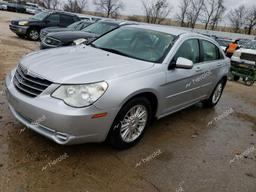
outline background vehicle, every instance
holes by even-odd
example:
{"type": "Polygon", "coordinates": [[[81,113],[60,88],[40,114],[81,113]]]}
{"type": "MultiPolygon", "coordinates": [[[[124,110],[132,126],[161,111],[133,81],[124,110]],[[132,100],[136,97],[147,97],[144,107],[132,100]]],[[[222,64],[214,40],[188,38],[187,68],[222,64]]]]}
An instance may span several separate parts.
{"type": "Polygon", "coordinates": [[[94,22],[86,20],[81,20],[83,21],[79,21],[72,24],[64,28],[65,27],[50,27],[42,29],[40,35],[40,40],[42,41],[45,37],[47,35],[50,33],[62,32],[67,31],[79,31],[94,23],[94,22]]]}
{"type": "Polygon", "coordinates": [[[103,20],[95,23],[87,27],[80,31],[69,31],[65,32],[51,33],[47,35],[41,43],[41,49],[50,48],[54,48],[64,46],[68,46],[73,44],[75,40],[82,39],[83,39],[88,42],[90,42],[107,33],[122,26],[130,24],[132,24],[128,22],[111,20],[103,20]]]}
{"type": "Polygon", "coordinates": [[[7,10],[9,11],[21,13],[25,13],[26,11],[26,4],[24,3],[8,3],[7,6],[7,10]]]}
{"type": "Polygon", "coordinates": [[[223,51],[225,51],[227,47],[231,42],[232,44],[232,39],[225,39],[217,38],[216,40],[219,44],[223,51]]]}
{"type": "Polygon", "coordinates": [[[35,15],[36,14],[42,11],[46,11],[47,10],[41,7],[37,4],[31,3],[26,3],[26,13],[35,15]]]}
{"type": "Polygon", "coordinates": [[[242,48],[241,48],[234,53],[231,59],[231,63],[230,80],[238,81],[241,77],[247,86],[252,86],[256,80],[256,41],[254,40],[252,41],[251,41],[242,48]]]}
{"type": "Polygon", "coordinates": [[[86,20],[94,22],[98,21],[103,19],[103,18],[95,16],[81,14],[77,14],[80,19],[82,20],[86,20]]]}
{"type": "Polygon", "coordinates": [[[0,4],[0,10],[7,10],[7,7],[8,3],[3,1],[1,1],[0,4]]]}
{"type": "Polygon", "coordinates": [[[161,118],[202,101],[206,107],[214,107],[219,101],[226,83],[230,64],[217,42],[210,38],[197,34],[164,26],[131,25],[133,26],[124,26],[112,31],[96,40],[89,46],[78,46],[75,52],[73,47],[68,47],[38,52],[23,58],[19,63],[18,67],[8,75],[5,82],[7,89],[7,97],[11,111],[17,119],[33,130],[62,145],[68,145],[89,142],[103,142],[107,139],[115,148],[125,149],[133,146],[139,142],[154,117],[161,118]],[[45,120],[36,125],[31,123],[43,115],[45,120]]]}
{"type": "Polygon", "coordinates": [[[239,44],[239,46],[243,48],[246,48],[248,43],[249,44],[250,44],[252,40],[248,39],[244,39],[240,38],[239,40],[238,38],[239,44]]]}
{"type": "Polygon", "coordinates": [[[41,29],[48,27],[56,27],[54,26],[61,27],[66,27],[71,24],[80,20],[78,16],[77,15],[65,12],[57,11],[44,11],[46,12],[41,12],[35,15],[28,19],[15,20],[11,21],[11,24],[9,25],[10,29],[20,37],[25,37],[25,36],[32,40],[38,40],[40,36],[40,33],[41,29]]]}

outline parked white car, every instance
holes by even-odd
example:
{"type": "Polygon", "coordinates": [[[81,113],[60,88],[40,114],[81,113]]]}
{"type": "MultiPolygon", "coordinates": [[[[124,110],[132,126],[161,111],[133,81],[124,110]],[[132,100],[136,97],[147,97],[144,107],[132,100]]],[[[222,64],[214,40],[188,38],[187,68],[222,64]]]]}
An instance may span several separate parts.
{"type": "Polygon", "coordinates": [[[7,10],[7,4],[0,4],[0,10],[7,10]]]}
{"type": "Polygon", "coordinates": [[[32,53],[23,58],[17,67],[7,76],[5,84],[9,107],[14,116],[22,123],[36,132],[60,144],[65,145],[108,141],[115,147],[119,149],[125,149],[133,146],[139,142],[154,118],[159,119],[202,101],[205,106],[214,107],[219,101],[227,81],[227,77],[230,66],[230,61],[218,45],[213,39],[198,34],[163,26],[127,25],[112,31],[93,42],[90,46],[66,47],[32,53]],[[35,125],[39,118],[45,120],[35,125]]]}
{"type": "Polygon", "coordinates": [[[256,40],[255,40],[253,41],[252,41],[246,45],[244,47],[237,50],[236,50],[231,59],[231,62],[234,63],[243,64],[247,64],[256,65],[256,40]]]}

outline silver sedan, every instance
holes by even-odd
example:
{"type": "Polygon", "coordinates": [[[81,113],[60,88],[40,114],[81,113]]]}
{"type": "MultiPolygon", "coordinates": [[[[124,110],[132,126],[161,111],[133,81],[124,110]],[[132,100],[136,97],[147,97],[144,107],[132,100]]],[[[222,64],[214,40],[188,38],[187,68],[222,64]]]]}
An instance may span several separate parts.
{"type": "Polygon", "coordinates": [[[220,99],[227,80],[230,63],[219,46],[217,42],[205,36],[169,27],[145,25],[132,25],[122,27],[98,39],[88,46],[83,45],[36,52],[25,56],[18,65],[6,78],[6,91],[10,109],[15,117],[29,128],[59,144],[66,145],[94,142],[102,142],[107,139],[114,147],[121,149],[128,148],[138,143],[154,118],[159,119],[173,113],[200,102],[209,107],[214,107],[220,99]]]}

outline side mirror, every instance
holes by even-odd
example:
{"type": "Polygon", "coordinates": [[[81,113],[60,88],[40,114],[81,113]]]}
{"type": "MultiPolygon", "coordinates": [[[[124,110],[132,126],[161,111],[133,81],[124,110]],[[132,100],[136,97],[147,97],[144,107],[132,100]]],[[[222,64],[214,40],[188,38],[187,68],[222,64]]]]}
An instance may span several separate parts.
{"type": "Polygon", "coordinates": [[[191,60],[181,57],[179,57],[176,62],[176,68],[191,69],[193,68],[193,62],[191,60]]]}
{"type": "Polygon", "coordinates": [[[87,39],[81,38],[82,39],[78,39],[72,42],[74,43],[72,44],[77,45],[85,44],[89,41],[87,39]]]}

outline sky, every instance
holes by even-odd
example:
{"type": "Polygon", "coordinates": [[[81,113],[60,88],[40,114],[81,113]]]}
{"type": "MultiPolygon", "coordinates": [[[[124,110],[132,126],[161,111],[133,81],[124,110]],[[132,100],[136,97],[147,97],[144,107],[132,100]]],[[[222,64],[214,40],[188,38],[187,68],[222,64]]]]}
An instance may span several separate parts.
{"type": "MultiPolygon", "coordinates": [[[[141,0],[122,0],[125,6],[124,10],[121,11],[121,14],[124,15],[143,15],[143,9],[142,5],[141,0]]],[[[244,4],[247,6],[249,6],[256,5],[256,0],[224,0],[225,6],[226,6],[228,10],[232,8],[238,7],[239,5],[244,4]]],[[[178,5],[180,4],[181,0],[168,0],[170,5],[173,7],[173,10],[170,16],[171,17],[173,17],[178,10],[178,5]]],[[[91,1],[90,4],[91,9],[93,9],[92,2],[94,0],[89,0],[91,1]]]]}

